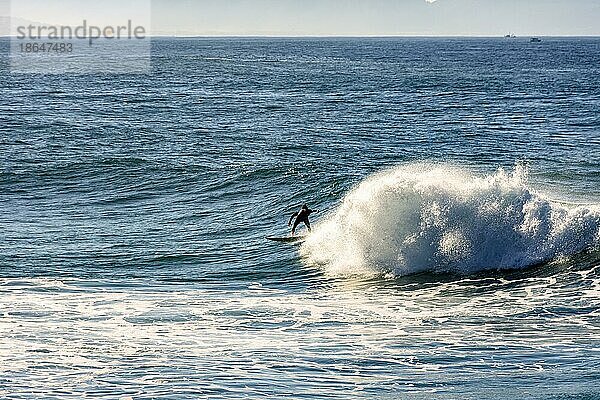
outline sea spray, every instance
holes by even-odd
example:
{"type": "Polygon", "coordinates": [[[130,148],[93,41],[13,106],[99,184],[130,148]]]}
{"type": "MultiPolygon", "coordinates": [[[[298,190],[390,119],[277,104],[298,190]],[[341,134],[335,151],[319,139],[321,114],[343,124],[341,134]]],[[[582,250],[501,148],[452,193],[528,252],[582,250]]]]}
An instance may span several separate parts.
{"type": "Polygon", "coordinates": [[[561,256],[569,256],[599,244],[600,206],[569,207],[552,201],[528,187],[525,170],[518,166],[510,174],[501,169],[489,176],[478,176],[466,170],[445,165],[419,163],[398,167],[367,178],[345,196],[338,208],[318,225],[300,250],[306,262],[323,266],[331,273],[352,274],[391,272],[396,275],[405,275],[424,271],[470,273],[482,270],[523,268],[561,256]]]}

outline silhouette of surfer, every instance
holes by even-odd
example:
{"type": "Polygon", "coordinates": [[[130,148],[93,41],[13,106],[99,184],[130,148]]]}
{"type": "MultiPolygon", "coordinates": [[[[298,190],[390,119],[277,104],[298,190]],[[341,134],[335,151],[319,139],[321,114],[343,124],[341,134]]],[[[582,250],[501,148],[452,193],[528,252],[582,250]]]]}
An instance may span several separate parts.
{"type": "Polygon", "coordinates": [[[318,212],[318,210],[312,210],[308,208],[307,204],[303,204],[300,211],[296,212],[291,216],[287,226],[291,226],[293,220],[295,219],[291,232],[294,237],[297,226],[301,223],[305,224],[309,232],[311,231],[311,228],[309,220],[309,215],[314,212],[318,212]]]}

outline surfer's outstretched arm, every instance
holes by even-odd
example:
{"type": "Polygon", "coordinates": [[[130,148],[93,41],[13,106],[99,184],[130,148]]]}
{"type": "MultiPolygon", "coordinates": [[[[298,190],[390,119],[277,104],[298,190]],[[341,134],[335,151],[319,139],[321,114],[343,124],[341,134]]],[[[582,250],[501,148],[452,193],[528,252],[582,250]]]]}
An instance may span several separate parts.
{"type": "Polygon", "coordinates": [[[290,226],[292,222],[293,219],[297,217],[299,213],[297,212],[295,212],[290,218],[289,223],[288,221],[288,226],[290,226]]]}

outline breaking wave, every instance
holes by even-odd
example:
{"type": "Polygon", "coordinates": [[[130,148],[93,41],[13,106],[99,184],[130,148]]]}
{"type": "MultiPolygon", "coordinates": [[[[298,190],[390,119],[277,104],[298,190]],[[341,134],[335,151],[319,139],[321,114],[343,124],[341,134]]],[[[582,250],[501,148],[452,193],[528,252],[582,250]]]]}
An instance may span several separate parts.
{"type": "Polygon", "coordinates": [[[510,269],[521,268],[548,261],[557,257],[572,255],[598,245],[600,241],[600,209],[597,205],[587,206],[569,206],[552,201],[528,186],[525,171],[520,166],[510,173],[500,169],[490,176],[478,176],[463,169],[445,165],[414,164],[395,168],[367,178],[345,196],[339,207],[317,226],[300,250],[307,263],[324,266],[329,272],[344,274],[391,272],[396,275],[404,275],[427,271],[469,273],[489,269],[510,269]]]}

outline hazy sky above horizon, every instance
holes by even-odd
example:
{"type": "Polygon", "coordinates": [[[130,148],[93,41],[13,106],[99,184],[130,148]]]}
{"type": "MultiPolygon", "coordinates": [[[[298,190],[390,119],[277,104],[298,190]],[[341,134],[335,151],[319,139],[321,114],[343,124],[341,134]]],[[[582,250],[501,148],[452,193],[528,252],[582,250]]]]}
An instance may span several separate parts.
{"type": "MultiPolygon", "coordinates": [[[[82,21],[78,10],[89,8],[93,17],[110,19],[109,14],[136,18],[135,4],[138,8],[152,4],[152,30],[154,34],[175,35],[327,35],[353,36],[402,35],[447,36],[459,35],[474,36],[494,36],[512,33],[519,35],[600,35],[600,0],[129,0],[105,0],[101,2],[84,2],[80,0],[13,0],[13,16],[17,16],[16,8],[24,19],[55,24],[75,24],[82,21]]],[[[7,0],[0,0],[0,11],[2,3],[7,4],[7,0]]]]}

